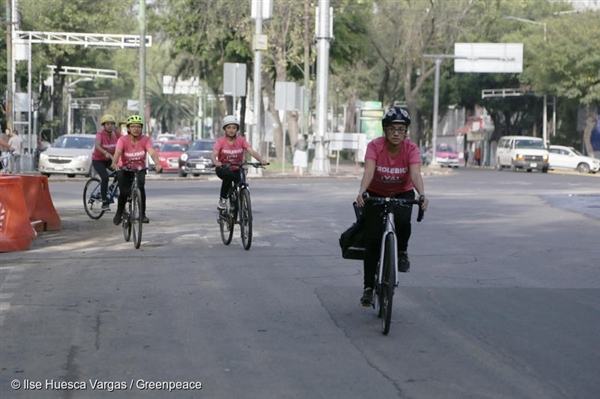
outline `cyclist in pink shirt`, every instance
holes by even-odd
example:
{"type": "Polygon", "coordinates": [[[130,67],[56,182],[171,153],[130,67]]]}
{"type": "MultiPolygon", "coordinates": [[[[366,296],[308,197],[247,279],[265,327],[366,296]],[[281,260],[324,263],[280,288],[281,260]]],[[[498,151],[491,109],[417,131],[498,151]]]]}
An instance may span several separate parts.
{"type": "Polygon", "coordinates": [[[237,184],[240,180],[240,173],[239,166],[232,165],[229,169],[221,167],[223,164],[243,162],[246,151],[263,165],[269,164],[262,160],[259,153],[254,150],[243,136],[237,136],[240,127],[238,119],[234,115],[229,115],[223,118],[222,125],[225,135],[216,141],[211,154],[211,159],[215,166],[217,175],[222,181],[220,193],[220,198],[218,206],[219,209],[225,209],[228,191],[232,181],[237,184]]]}
{"type": "Polygon", "coordinates": [[[126,123],[128,134],[121,137],[117,142],[115,152],[112,161],[112,169],[117,170],[117,176],[119,187],[118,207],[113,222],[116,226],[121,223],[123,211],[128,197],[131,193],[131,189],[134,177],[134,173],[138,173],[138,181],[142,202],[141,211],[143,219],[143,223],[149,223],[149,219],[146,215],[145,171],[139,172],[136,170],[124,170],[123,167],[136,169],[146,167],[146,154],[149,154],[155,162],[155,171],[159,172],[163,169],[158,159],[158,155],[153,148],[152,141],[149,137],[142,134],[143,124],[143,119],[138,115],[132,115],[127,118],[126,123]]]}
{"type": "MultiPolygon", "coordinates": [[[[415,189],[419,195],[425,196],[424,184],[421,174],[421,156],[418,146],[406,137],[411,120],[409,114],[405,109],[395,106],[388,110],[382,119],[382,124],[384,135],[371,141],[367,146],[364,170],[356,203],[361,207],[366,206],[362,196],[392,197],[406,199],[415,199],[415,189]]],[[[367,239],[364,262],[364,288],[361,304],[365,306],[371,306],[375,280],[374,275],[380,255],[382,235],[385,227],[382,223],[382,217],[378,208],[367,205],[364,210],[365,226],[367,233],[367,239]]],[[[408,243],[411,233],[411,222],[412,206],[394,211],[396,231],[398,239],[399,262],[398,267],[399,272],[408,272],[410,264],[407,252],[408,243]]],[[[426,210],[428,205],[428,200],[426,197],[421,209],[426,210]]]]}
{"type": "Polygon", "coordinates": [[[112,114],[104,114],[101,119],[101,124],[104,130],[97,132],[95,142],[94,150],[92,154],[92,165],[96,172],[101,177],[101,183],[102,211],[110,211],[108,199],[107,198],[107,192],[109,177],[108,169],[112,163],[112,159],[118,139],[121,137],[121,133],[115,129],[116,119],[112,114]]]}

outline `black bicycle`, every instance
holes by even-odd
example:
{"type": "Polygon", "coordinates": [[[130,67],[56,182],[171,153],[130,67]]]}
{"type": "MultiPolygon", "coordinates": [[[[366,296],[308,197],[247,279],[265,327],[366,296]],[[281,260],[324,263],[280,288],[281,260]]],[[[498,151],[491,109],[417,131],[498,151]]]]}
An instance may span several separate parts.
{"type": "MultiPolygon", "coordinates": [[[[90,218],[97,220],[101,218],[106,211],[102,209],[101,184],[100,178],[96,177],[91,177],[85,184],[83,192],[83,203],[85,211],[90,218]]],[[[109,175],[109,179],[113,178],[112,182],[109,185],[107,191],[107,199],[109,204],[113,204],[115,200],[119,195],[119,191],[118,182],[116,176],[116,171],[112,171],[109,175]]]]}
{"type": "Polygon", "coordinates": [[[143,220],[141,192],[139,188],[138,177],[139,173],[144,173],[148,170],[154,170],[154,167],[146,168],[147,167],[138,168],[125,167],[121,169],[127,172],[134,172],[134,177],[131,189],[131,194],[128,196],[126,205],[122,217],[122,225],[124,237],[126,242],[130,241],[132,234],[134,246],[138,250],[141,244],[143,220]]]}
{"type": "Polygon", "coordinates": [[[376,270],[376,278],[373,307],[378,309],[378,317],[382,319],[382,324],[383,334],[387,335],[390,329],[394,291],[399,284],[399,280],[397,271],[398,259],[398,247],[395,227],[394,208],[401,207],[407,207],[418,204],[419,208],[417,219],[417,223],[423,219],[424,211],[420,208],[425,198],[422,196],[418,199],[402,199],[387,197],[366,197],[364,202],[370,202],[375,206],[381,206],[383,214],[385,229],[382,238],[382,248],[379,261],[376,270]]]}
{"type": "Polygon", "coordinates": [[[217,220],[219,224],[222,240],[225,245],[229,245],[232,240],[235,224],[239,224],[240,228],[242,243],[245,250],[249,250],[252,242],[252,215],[250,193],[248,184],[246,180],[246,174],[247,170],[246,166],[250,165],[256,168],[265,166],[258,162],[249,162],[245,161],[241,163],[236,163],[222,164],[221,167],[228,168],[232,166],[239,166],[240,170],[240,181],[236,185],[233,182],[228,192],[228,201],[225,209],[219,210],[219,214],[217,220]]]}

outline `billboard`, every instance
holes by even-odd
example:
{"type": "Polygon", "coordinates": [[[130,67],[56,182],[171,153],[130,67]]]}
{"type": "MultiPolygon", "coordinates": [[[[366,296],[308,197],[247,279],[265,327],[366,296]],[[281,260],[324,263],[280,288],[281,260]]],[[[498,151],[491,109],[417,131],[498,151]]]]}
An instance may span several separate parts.
{"type": "Polygon", "coordinates": [[[455,43],[454,66],[455,72],[460,73],[521,73],[523,68],[523,43],[455,43]]]}

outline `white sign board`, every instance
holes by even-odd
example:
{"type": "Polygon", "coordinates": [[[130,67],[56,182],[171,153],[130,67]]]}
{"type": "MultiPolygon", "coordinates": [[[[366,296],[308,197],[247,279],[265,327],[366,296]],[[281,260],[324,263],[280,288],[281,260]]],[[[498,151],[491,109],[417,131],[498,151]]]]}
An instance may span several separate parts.
{"type": "Polygon", "coordinates": [[[198,78],[193,78],[185,80],[179,80],[172,76],[163,75],[163,94],[188,94],[197,95],[201,94],[201,88],[200,83],[198,78]]]}
{"type": "Polygon", "coordinates": [[[455,43],[454,71],[458,73],[521,73],[523,68],[523,43],[455,43]]]}
{"type": "Polygon", "coordinates": [[[297,110],[300,108],[298,102],[298,93],[296,83],[292,82],[283,82],[279,81],[275,83],[275,109],[278,110],[288,111],[297,110]]]}
{"type": "Polygon", "coordinates": [[[246,97],[246,64],[236,63],[224,63],[223,84],[223,94],[235,97],[246,97]]]}

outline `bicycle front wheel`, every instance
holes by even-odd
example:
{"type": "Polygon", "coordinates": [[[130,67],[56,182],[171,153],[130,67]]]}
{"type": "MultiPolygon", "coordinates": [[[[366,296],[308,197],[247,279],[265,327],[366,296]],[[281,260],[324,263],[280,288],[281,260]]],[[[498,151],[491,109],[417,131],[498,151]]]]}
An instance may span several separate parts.
{"type": "Polygon", "coordinates": [[[140,248],[142,237],[142,226],[143,222],[142,207],[141,193],[138,187],[132,192],[132,207],[131,220],[133,236],[133,240],[135,248],[138,249],[140,248]]]}
{"type": "Polygon", "coordinates": [[[97,220],[103,216],[104,212],[101,208],[102,207],[101,188],[101,183],[100,179],[96,178],[90,178],[86,183],[84,187],[83,194],[83,203],[86,214],[92,219],[97,220]]]}
{"type": "Polygon", "coordinates": [[[397,255],[394,250],[394,242],[395,236],[392,234],[388,234],[385,241],[383,269],[381,287],[381,313],[383,334],[386,335],[389,333],[392,313],[394,289],[396,282],[396,274],[397,255]]]}
{"type": "Polygon", "coordinates": [[[122,219],[122,223],[124,238],[126,242],[129,242],[131,238],[132,228],[132,219],[131,217],[132,213],[131,198],[129,198],[125,208],[127,208],[123,214],[122,219]]]}
{"type": "Polygon", "coordinates": [[[245,250],[249,250],[251,246],[252,238],[252,215],[250,195],[249,191],[246,189],[240,190],[240,225],[241,235],[243,246],[245,250]]]}

